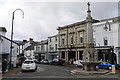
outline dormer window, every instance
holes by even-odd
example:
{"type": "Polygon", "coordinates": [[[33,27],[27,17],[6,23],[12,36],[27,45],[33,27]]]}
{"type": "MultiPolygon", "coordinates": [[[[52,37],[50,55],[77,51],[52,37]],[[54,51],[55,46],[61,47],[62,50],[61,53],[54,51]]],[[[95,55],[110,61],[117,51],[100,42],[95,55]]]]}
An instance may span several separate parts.
{"type": "Polygon", "coordinates": [[[107,21],[106,21],[104,29],[106,31],[111,31],[111,27],[109,22],[107,21]]]}

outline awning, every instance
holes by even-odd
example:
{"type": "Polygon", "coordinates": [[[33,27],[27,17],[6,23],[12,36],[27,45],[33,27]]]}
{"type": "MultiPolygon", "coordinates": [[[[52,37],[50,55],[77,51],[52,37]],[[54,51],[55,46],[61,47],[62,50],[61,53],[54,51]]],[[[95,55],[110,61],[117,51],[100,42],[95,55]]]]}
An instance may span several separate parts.
{"type": "Polygon", "coordinates": [[[58,55],[58,53],[48,53],[48,55],[58,55]]]}

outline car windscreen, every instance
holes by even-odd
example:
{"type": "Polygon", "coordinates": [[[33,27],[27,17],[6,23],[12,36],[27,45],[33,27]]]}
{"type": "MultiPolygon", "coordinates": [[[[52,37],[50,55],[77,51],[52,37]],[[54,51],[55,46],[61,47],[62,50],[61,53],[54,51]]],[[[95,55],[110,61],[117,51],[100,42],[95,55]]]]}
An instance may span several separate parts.
{"type": "Polygon", "coordinates": [[[28,64],[34,63],[34,61],[26,61],[23,63],[28,64]]]}

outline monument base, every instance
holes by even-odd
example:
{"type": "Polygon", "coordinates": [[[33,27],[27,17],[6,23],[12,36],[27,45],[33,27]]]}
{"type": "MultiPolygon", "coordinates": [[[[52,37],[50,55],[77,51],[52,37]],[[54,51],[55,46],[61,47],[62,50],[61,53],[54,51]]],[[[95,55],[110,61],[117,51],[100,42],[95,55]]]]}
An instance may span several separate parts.
{"type": "Polygon", "coordinates": [[[97,71],[98,69],[98,67],[97,66],[101,63],[99,62],[81,62],[83,65],[83,70],[88,71],[97,71]]]}

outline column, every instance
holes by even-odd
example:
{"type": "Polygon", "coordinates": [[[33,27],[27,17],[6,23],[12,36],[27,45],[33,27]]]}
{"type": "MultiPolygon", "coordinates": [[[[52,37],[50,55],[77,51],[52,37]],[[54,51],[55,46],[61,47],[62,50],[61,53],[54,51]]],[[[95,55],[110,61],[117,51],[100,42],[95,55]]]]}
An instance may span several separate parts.
{"type": "Polygon", "coordinates": [[[78,61],[80,58],[79,57],[80,53],[78,50],[78,61]]]}
{"type": "Polygon", "coordinates": [[[59,58],[62,59],[61,50],[59,53],[59,58]]]}
{"type": "Polygon", "coordinates": [[[65,54],[65,62],[68,62],[68,51],[66,51],[65,54]]]}
{"type": "Polygon", "coordinates": [[[78,60],[78,51],[76,51],[76,60],[78,60]]]}

